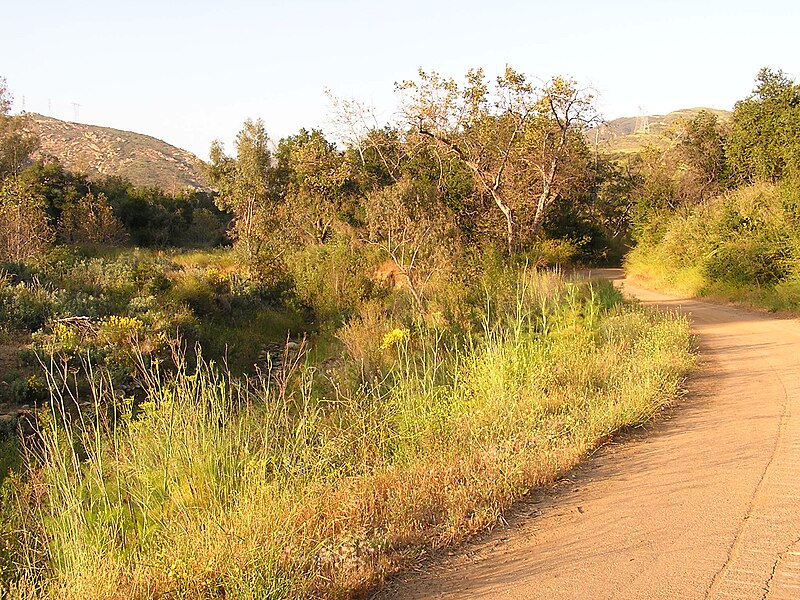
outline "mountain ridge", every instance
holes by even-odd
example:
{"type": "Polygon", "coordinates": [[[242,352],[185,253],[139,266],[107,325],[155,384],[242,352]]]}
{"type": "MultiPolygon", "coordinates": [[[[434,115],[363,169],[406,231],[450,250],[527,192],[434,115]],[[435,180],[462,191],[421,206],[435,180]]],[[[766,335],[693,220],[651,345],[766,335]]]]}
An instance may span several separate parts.
{"type": "Polygon", "coordinates": [[[196,155],[149,135],[102,126],[70,122],[34,113],[24,113],[27,120],[26,128],[39,137],[40,142],[38,150],[33,155],[33,159],[57,158],[66,169],[87,174],[91,179],[107,176],[122,176],[138,187],[157,187],[166,192],[175,193],[194,190],[205,191],[210,189],[202,172],[204,163],[196,155]]]}
{"type": "Polygon", "coordinates": [[[653,145],[659,147],[666,147],[670,142],[666,135],[669,131],[683,121],[691,120],[704,111],[709,112],[717,117],[720,122],[727,123],[731,118],[733,113],[727,110],[704,107],[678,109],[662,115],[646,115],[622,117],[608,121],[590,132],[587,138],[590,144],[597,145],[598,151],[609,154],[629,154],[637,152],[647,145],[653,145]]]}

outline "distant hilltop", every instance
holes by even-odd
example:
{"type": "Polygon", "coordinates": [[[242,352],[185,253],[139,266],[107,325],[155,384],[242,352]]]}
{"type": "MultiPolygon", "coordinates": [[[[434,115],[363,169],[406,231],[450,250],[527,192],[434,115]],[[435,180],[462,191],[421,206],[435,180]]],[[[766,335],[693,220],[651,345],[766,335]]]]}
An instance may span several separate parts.
{"type": "Polygon", "coordinates": [[[688,121],[696,117],[700,112],[705,111],[716,115],[719,121],[723,123],[728,122],[733,114],[729,111],[710,108],[697,107],[673,111],[665,115],[643,115],[636,117],[623,117],[609,121],[590,134],[589,144],[597,142],[599,151],[611,154],[622,154],[640,151],[645,145],[652,145],[662,147],[667,144],[666,133],[681,121],[688,121]]]}
{"type": "Polygon", "coordinates": [[[30,129],[40,137],[40,146],[33,158],[56,157],[67,170],[86,174],[91,178],[106,176],[122,176],[138,187],[157,187],[166,192],[173,193],[188,190],[209,190],[209,186],[202,173],[202,161],[194,154],[147,135],[105,127],[68,122],[33,113],[27,113],[30,129]]]}

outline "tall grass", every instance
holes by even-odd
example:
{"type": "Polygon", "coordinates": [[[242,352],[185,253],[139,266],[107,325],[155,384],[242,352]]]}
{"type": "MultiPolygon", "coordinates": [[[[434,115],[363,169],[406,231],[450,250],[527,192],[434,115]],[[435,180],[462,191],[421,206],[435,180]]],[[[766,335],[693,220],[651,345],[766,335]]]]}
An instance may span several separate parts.
{"type": "MultiPolygon", "coordinates": [[[[618,294],[607,284],[569,283],[557,275],[526,273],[517,279],[512,301],[497,309],[488,302],[483,330],[456,338],[428,324],[383,337],[380,365],[371,378],[339,379],[297,356],[284,371],[250,381],[236,380],[200,357],[191,373],[179,358],[177,373],[166,376],[151,368],[146,374],[147,400],[138,407],[119,397],[102,377],[95,377],[94,410],[80,416],[68,408],[79,399],[53,394],[52,410],[27,448],[27,480],[12,478],[4,488],[14,507],[4,524],[10,568],[3,574],[12,598],[266,598],[345,597],[364,593],[428,550],[454,544],[497,521],[510,504],[533,487],[555,479],[620,427],[641,423],[672,398],[692,361],[687,322],[621,303],[618,294]]],[[[52,383],[70,373],[51,372],[52,383]]]]}

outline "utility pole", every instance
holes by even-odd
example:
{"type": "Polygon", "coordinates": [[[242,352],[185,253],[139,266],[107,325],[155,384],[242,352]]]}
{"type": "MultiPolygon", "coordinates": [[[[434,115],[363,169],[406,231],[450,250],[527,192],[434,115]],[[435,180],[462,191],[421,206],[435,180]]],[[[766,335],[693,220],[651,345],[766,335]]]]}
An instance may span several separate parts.
{"type": "Polygon", "coordinates": [[[645,115],[645,109],[641,106],[639,106],[639,111],[640,113],[637,119],[636,129],[635,133],[639,133],[650,134],[649,120],[649,116],[645,115]]]}

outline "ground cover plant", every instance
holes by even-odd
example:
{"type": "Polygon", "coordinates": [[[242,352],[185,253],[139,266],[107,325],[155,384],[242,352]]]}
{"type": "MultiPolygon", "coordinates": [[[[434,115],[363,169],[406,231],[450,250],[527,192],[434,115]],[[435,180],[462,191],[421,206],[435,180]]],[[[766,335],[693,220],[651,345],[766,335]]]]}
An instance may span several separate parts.
{"type": "Polygon", "coordinates": [[[202,343],[210,357],[222,360],[237,374],[252,368],[265,344],[286,339],[292,330],[299,330],[305,319],[302,304],[291,309],[284,300],[285,291],[267,283],[249,279],[236,269],[229,250],[199,252],[107,251],[99,256],[61,246],[34,261],[0,263],[0,325],[5,340],[9,341],[0,382],[0,403],[31,404],[46,397],[39,365],[55,359],[76,366],[85,360],[112,373],[114,384],[124,389],[134,384],[134,374],[139,360],[165,359],[170,343],[180,339],[184,344],[202,343]]]}
{"type": "Polygon", "coordinates": [[[504,509],[534,486],[552,480],[619,428],[640,423],[673,398],[692,360],[686,321],[623,303],[609,283],[568,282],[558,274],[505,268],[482,279],[473,287],[452,283],[429,293],[430,301],[441,309],[421,318],[412,302],[367,304],[335,333],[344,349],[337,360],[312,362],[300,347],[282,370],[260,378],[238,379],[201,357],[188,361],[176,350],[174,373],[152,366],[142,371],[145,400],[136,406],[105,377],[96,378],[91,389],[93,408],[78,417],[64,409],[76,400],[60,382],[70,374],[54,365],[47,376],[55,393],[34,437],[25,446],[26,475],[12,474],[3,483],[2,583],[11,597],[147,598],[166,595],[191,598],[347,597],[369,591],[387,575],[432,549],[452,544],[496,522],[504,509]],[[464,310],[454,314],[445,309],[453,297],[464,310]]]}

